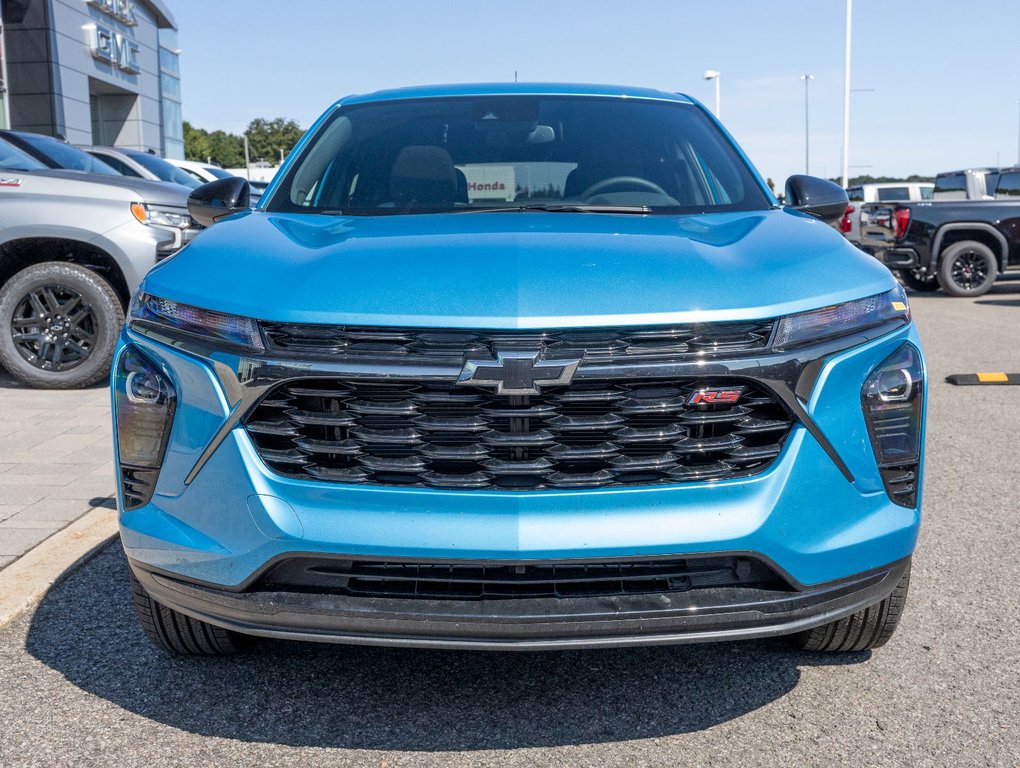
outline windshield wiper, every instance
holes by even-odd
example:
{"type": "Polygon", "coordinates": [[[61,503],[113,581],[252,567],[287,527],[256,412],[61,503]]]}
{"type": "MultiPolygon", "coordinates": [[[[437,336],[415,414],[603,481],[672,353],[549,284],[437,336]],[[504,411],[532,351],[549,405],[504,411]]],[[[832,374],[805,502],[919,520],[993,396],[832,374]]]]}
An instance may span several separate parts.
{"type": "Polygon", "coordinates": [[[372,211],[345,212],[337,209],[314,210],[310,211],[318,215],[335,216],[380,215],[384,212],[388,215],[450,213],[488,213],[521,212],[590,213],[643,214],[652,213],[650,206],[640,206],[568,203],[569,204],[526,204],[502,207],[464,207],[436,209],[423,208],[419,209],[401,209],[391,208],[372,211]]]}
{"type": "Polygon", "coordinates": [[[457,213],[490,213],[513,212],[528,212],[533,211],[567,213],[602,213],[643,214],[650,213],[652,209],[648,206],[591,204],[523,204],[518,206],[496,207],[470,207],[453,209],[448,212],[457,213]]]}

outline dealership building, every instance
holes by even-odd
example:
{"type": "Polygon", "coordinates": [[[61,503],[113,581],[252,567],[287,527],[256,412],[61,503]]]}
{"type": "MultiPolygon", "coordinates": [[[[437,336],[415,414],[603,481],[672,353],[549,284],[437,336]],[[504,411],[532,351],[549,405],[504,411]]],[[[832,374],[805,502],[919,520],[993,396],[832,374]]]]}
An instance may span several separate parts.
{"type": "Polygon", "coordinates": [[[179,59],[174,18],[161,0],[0,0],[0,128],[30,131],[63,137],[75,144],[114,145],[156,152],[169,158],[184,158],[179,59]]]}

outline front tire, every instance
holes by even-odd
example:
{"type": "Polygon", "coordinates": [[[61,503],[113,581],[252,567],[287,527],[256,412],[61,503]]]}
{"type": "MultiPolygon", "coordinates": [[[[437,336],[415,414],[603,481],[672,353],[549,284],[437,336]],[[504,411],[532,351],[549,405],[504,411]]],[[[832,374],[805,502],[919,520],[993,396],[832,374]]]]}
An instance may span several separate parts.
{"type": "Polygon", "coordinates": [[[95,272],[75,264],[60,262],[45,262],[22,269],[0,287],[0,363],[17,379],[34,387],[66,389],[88,386],[107,378],[124,316],[120,301],[111,285],[95,272]]]}
{"type": "Polygon", "coordinates": [[[152,598],[132,573],[130,578],[134,607],[144,633],[155,645],[172,654],[191,656],[221,656],[234,654],[243,650],[244,638],[236,633],[190,617],[163,605],[152,598]]]}
{"type": "Polygon", "coordinates": [[[990,290],[996,279],[998,272],[998,265],[995,255],[989,247],[976,241],[961,241],[946,248],[939,257],[938,280],[943,290],[951,295],[959,297],[971,297],[983,295],[990,290]]]}
{"type": "Polygon", "coordinates": [[[801,650],[817,652],[858,652],[880,648],[888,642],[898,626],[906,601],[910,577],[909,566],[892,593],[882,601],[842,619],[791,636],[790,640],[793,645],[801,650]]]}

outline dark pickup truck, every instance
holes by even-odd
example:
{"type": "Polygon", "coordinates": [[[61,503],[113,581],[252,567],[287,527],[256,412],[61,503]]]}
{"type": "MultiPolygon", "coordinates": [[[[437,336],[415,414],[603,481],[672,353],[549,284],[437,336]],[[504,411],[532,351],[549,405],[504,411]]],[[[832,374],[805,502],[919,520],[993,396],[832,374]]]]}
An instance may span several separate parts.
{"type": "Polygon", "coordinates": [[[1011,169],[999,178],[995,200],[946,201],[927,201],[865,204],[862,209],[862,249],[874,255],[891,269],[899,272],[904,283],[915,290],[930,291],[940,289],[954,296],[976,296],[984,294],[1007,269],[1020,265],[1020,169],[1011,169]]]}

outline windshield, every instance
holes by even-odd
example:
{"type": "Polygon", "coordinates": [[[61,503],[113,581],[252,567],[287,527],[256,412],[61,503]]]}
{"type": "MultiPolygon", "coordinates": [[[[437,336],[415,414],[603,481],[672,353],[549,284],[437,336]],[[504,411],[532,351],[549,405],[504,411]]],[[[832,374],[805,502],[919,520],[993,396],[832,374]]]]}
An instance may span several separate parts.
{"type": "Polygon", "coordinates": [[[638,212],[673,213],[762,210],[770,203],[733,147],[698,107],[678,103],[599,97],[492,96],[391,101],[342,107],[326,121],[299,156],[266,206],[266,210],[365,215],[532,208],[559,210],[614,210],[626,207],[638,212]]]}
{"type": "Polygon", "coordinates": [[[23,171],[40,170],[47,168],[42,163],[22,151],[0,139],[0,168],[7,170],[19,170],[23,171]]]}
{"type": "Polygon", "coordinates": [[[183,170],[169,163],[157,156],[149,153],[137,151],[123,151],[126,155],[156,176],[159,180],[171,182],[193,188],[198,187],[202,183],[183,170]]]}
{"type": "Polygon", "coordinates": [[[79,149],[56,139],[37,134],[25,133],[18,133],[18,137],[23,141],[48,158],[60,168],[105,175],[122,176],[119,172],[106,163],[79,149]]]}

